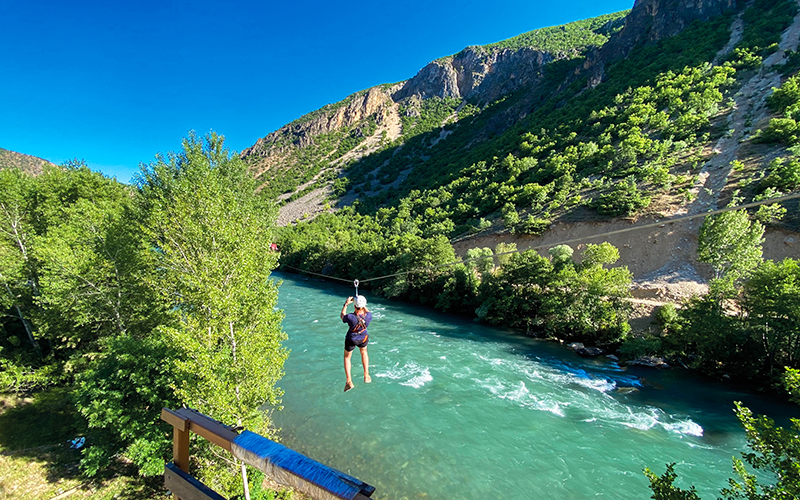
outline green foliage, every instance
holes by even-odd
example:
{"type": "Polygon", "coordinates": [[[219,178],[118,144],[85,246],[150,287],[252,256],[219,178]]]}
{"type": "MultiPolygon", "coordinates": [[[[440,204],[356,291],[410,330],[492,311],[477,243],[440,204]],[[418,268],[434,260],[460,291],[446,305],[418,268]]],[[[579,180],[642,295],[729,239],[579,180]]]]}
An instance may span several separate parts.
{"type": "Polygon", "coordinates": [[[776,51],[782,33],[792,22],[798,10],[798,4],[790,0],[756,0],[743,14],[742,18],[745,24],[745,28],[739,46],[759,53],[764,56],[776,51]]]}
{"type": "Polygon", "coordinates": [[[510,255],[517,252],[517,247],[516,243],[509,243],[501,242],[496,245],[494,252],[498,265],[502,266],[506,266],[510,261],[510,255]]]}
{"type": "Polygon", "coordinates": [[[704,297],[695,298],[686,303],[682,309],[660,316],[667,335],[663,338],[662,353],[692,359],[691,364],[699,370],[716,375],[724,373],[768,387],[780,378],[784,367],[795,369],[800,367],[800,351],[796,348],[800,341],[800,312],[800,265],[795,259],[786,259],[778,263],[765,260],[752,270],[739,290],[731,283],[726,295],[712,292],[704,297]],[[726,307],[726,297],[735,297],[740,314],[732,314],[726,307]]]}
{"type": "MultiPolygon", "coordinates": [[[[759,207],[755,215],[756,220],[764,224],[779,222],[787,213],[787,209],[777,203],[766,204],[759,207]]],[[[781,196],[783,194],[771,187],[769,187],[753,198],[753,202],[767,200],[781,196]]]]}
{"type": "Polygon", "coordinates": [[[256,409],[265,403],[278,404],[281,392],[274,385],[281,376],[286,352],[279,344],[286,336],[280,329],[281,313],[276,311],[277,287],[268,277],[276,263],[276,255],[269,251],[274,213],[255,193],[255,184],[240,160],[225,150],[222,137],[210,133],[203,141],[192,135],[184,141],[182,152],[163,157],[143,169],[138,185],[141,199],[142,229],[151,241],[158,244],[155,256],[162,273],[157,284],[162,296],[171,298],[174,310],[181,313],[179,324],[164,330],[173,346],[185,353],[176,365],[180,382],[176,390],[182,400],[219,420],[244,425],[256,432],[266,432],[268,423],[265,415],[256,409]]]}
{"type": "Polygon", "coordinates": [[[794,75],[786,80],[779,88],[775,88],[772,95],[768,97],[767,102],[770,108],[774,111],[783,113],[794,106],[800,104],[800,75],[794,75]]]}
{"type": "Polygon", "coordinates": [[[466,259],[471,260],[471,262],[467,262],[468,267],[479,273],[484,274],[490,273],[494,266],[493,253],[490,248],[474,248],[468,250],[466,254],[466,259]]]}
{"type": "Polygon", "coordinates": [[[751,221],[746,211],[740,210],[733,210],[714,216],[706,217],[699,230],[698,243],[698,259],[709,264],[714,268],[716,279],[720,280],[725,279],[736,282],[744,277],[761,262],[764,227],[757,221],[751,221]]]}
{"type": "Polygon", "coordinates": [[[793,402],[800,405],[800,370],[787,367],[783,379],[783,383],[793,402]]]}
{"type": "Polygon", "coordinates": [[[636,184],[634,177],[630,176],[623,181],[616,183],[614,187],[607,193],[600,196],[595,205],[598,212],[603,215],[614,216],[631,215],[638,210],[647,206],[650,204],[650,198],[639,191],[636,184]]]}
{"type": "Polygon", "coordinates": [[[661,326],[665,328],[670,328],[670,324],[671,325],[675,324],[679,317],[678,311],[674,304],[667,303],[657,309],[655,316],[656,319],[661,326]]]}
{"type": "Polygon", "coordinates": [[[681,309],[677,318],[666,325],[667,333],[662,342],[662,352],[688,360],[688,364],[696,370],[713,375],[732,374],[738,378],[758,378],[760,373],[761,351],[759,342],[750,335],[746,327],[737,317],[727,314],[721,297],[711,293],[707,296],[691,298],[681,309]]]}
{"type": "Polygon", "coordinates": [[[739,480],[730,479],[730,488],[723,489],[721,493],[729,497],[749,500],[795,498],[800,497],[800,469],[797,464],[800,460],[800,420],[792,418],[792,427],[788,429],[775,426],[774,421],[766,416],[754,417],[751,411],[736,401],[736,414],[747,436],[748,445],[754,451],[742,454],[744,460],[734,459],[734,468],[739,480]],[[765,484],[759,481],[759,477],[749,472],[744,466],[744,462],[757,471],[764,471],[776,478],[775,484],[765,484]]]}
{"type": "Polygon", "coordinates": [[[485,49],[492,50],[515,49],[530,47],[553,53],[566,53],[572,51],[583,51],[590,47],[599,47],[606,43],[610,35],[622,28],[624,18],[630,11],[623,11],[586,20],[579,21],[559,26],[538,29],[509,39],[501,42],[483,46],[485,49]]]}
{"type": "Polygon", "coordinates": [[[611,245],[605,243],[601,245],[589,245],[584,252],[584,262],[576,265],[571,259],[571,250],[567,246],[554,248],[552,261],[540,256],[534,250],[511,255],[507,264],[497,273],[482,280],[479,291],[483,303],[477,312],[478,317],[491,323],[522,327],[555,337],[580,339],[597,342],[614,342],[623,339],[629,330],[626,318],[626,307],[623,299],[627,297],[631,276],[626,267],[605,269],[603,265],[615,262],[619,255],[611,245]]]}
{"type": "MultiPolygon", "coordinates": [[[[263,403],[279,404],[280,390],[275,387],[286,353],[281,347],[280,312],[275,310],[277,286],[268,278],[277,256],[269,251],[275,210],[255,193],[255,183],[242,162],[228,153],[220,136],[211,133],[203,142],[192,135],[184,143],[183,152],[161,156],[154,164],[144,167],[136,190],[90,171],[82,162],[74,161],[58,169],[48,169],[36,178],[11,170],[0,171],[0,305],[4,314],[0,319],[0,384],[5,390],[24,391],[55,384],[69,395],[83,420],[80,433],[88,437],[80,467],[87,477],[102,474],[116,458],[124,457],[146,475],[160,474],[170,453],[170,432],[159,419],[161,407],[188,404],[224,421],[247,425],[256,432],[270,433],[268,418],[254,409],[263,403]]],[[[206,476],[215,481],[206,450],[193,450],[206,476]]]]}
{"type": "Polygon", "coordinates": [[[161,407],[176,407],[179,403],[170,386],[174,383],[172,366],[177,354],[156,337],[138,339],[128,336],[117,336],[104,339],[103,351],[78,372],[76,379],[75,402],[77,408],[94,433],[90,437],[92,445],[85,449],[81,466],[85,474],[91,477],[101,472],[114,457],[125,455],[136,464],[143,475],[159,475],[163,473],[163,465],[171,456],[171,438],[168,425],[160,421],[161,407]]]}
{"type": "MultiPolygon", "coordinates": [[[[256,194],[256,185],[242,161],[227,150],[222,137],[212,133],[201,140],[192,134],[184,140],[182,152],[157,157],[157,161],[143,167],[138,183],[141,230],[152,244],[157,267],[161,272],[155,285],[176,316],[176,321],[158,329],[177,353],[173,387],[180,401],[221,421],[243,426],[261,434],[270,434],[268,414],[258,409],[265,404],[278,406],[282,392],[275,384],[283,374],[282,368],[288,352],[280,346],[286,335],[281,330],[282,312],[277,309],[277,286],[268,276],[277,263],[276,253],[270,251],[275,211],[256,194]]],[[[220,480],[226,467],[202,450],[197,456],[203,467],[201,473],[227,492],[238,486],[220,480]]]]}
{"type": "Polygon", "coordinates": [[[759,182],[759,190],[766,192],[767,189],[773,188],[779,191],[786,192],[790,192],[800,187],[800,159],[796,158],[787,159],[785,158],[777,158],[769,164],[769,174],[759,182]]]}
{"type": "Polygon", "coordinates": [[[519,216],[513,204],[508,203],[503,206],[502,210],[502,214],[504,222],[505,227],[513,232],[513,228],[520,222],[519,216]]]}
{"type": "Polygon", "coordinates": [[[695,489],[692,485],[688,491],[674,486],[674,480],[678,477],[674,470],[675,463],[671,463],[666,465],[666,470],[663,475],[658,476],[648,468],[644,468],[644,472],[650,481],[650,487],[653,492],[652,499],[657,500],[701,500],[695,489]]]}
{"type": "MultiPolygon", "coordinates": [[[[748,445],[751,451],[742,453],[742,459],[733,458],[733,469],[737,477],[729,479],[729,486],[721,490],[720,494],[726,499],[773,500],[796,498],[800,496],[800,425],[800,419],[791,419],[791,428],[777,427],[774,421],[766,416],[754,416],[752,412],[740,402],[735,402],[735,413],[746,434],[748,445]],[[753,469],[755,473],[748,471],[745,463],[753,469]]],[[[667,470],[663,476],[657,476],[647,467],[644,472],[651,482],[650,486],[655,500],[678,499],[698,499],[694,485],[688,490],[680,489],[673,484],[678,475],[674,472],[674,464],[667,464],[667,470]]],[[[797,371],[787,370],[785,378],[787,390],[798,396],[797,371]]]]}
{"type": "Polygon", "coordinates": [[[797,74],[787,79],[779,88],[774,89],[773,93],[767,100],[770,108],[781,116],[772,119],[767,127],[759,132],[755,139],[761,142],[776,142],[794,146],[800,142],[800,126],[797,121],[800,117],[800,75],[797,74]]]}
{"type": "Polygon", "coordinates": [[[624,358],[633,359],[645,356],[659,355],[662,351],[662,342],[660,338],[652,335],[645,335],[627,338],[624,343],[620,346],[619,352],[624,358]]]}
{"type": "Polygon", "coordinates": [[[760,340],[763,355],[766,366],[765,371],[772,374],[786,366],[793,367],[800,367],[800,264],[797,260],[786,259],[779,263],[767,260],[754,270],[749,280],[744,284],[741,305],[747,314],[744,321],[753,338],[760,340]]]}

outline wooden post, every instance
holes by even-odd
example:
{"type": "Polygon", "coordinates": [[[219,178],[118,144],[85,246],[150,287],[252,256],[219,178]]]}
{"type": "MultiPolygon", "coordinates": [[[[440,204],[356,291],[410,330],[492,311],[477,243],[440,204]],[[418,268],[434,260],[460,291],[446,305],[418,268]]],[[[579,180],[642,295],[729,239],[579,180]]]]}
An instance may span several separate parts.
{"type": "Polygon", "coordinates": [[[174,428],[173,433],[173,463],[185,472],[189,473],[189,429],[182,431],[177,428],[174,428]]]}
{"type": "Polygon", "coordinates": [[[161,419],[173,426],[173,463],[185,472],[189,473],[189,447],[190,425],[189,420],[185,415],[167,408],[162,408],[161,419]]]}

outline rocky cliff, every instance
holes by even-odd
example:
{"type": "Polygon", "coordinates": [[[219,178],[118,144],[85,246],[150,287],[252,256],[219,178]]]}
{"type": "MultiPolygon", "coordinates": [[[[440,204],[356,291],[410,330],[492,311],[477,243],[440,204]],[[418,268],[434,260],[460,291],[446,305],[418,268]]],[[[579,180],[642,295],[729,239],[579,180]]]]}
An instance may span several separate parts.
{"type": "MultiPolygon", "coordinates": [[[[413,78],[390,87],[377,87],[358,93],[335,105],[331,105],[283,127],[258,140],[254,145],[242,151],[241,156],[249,162],[258,177],[278,164],[285,167],[294,165],[293,152],[314,147],[330,134],[362,136],[370,123],[375,126],[369,133],[374,136],[383,135],[389,140],[397,139],[403,130],[392,130],[389,124],[398,122],[397,104],[410,100],[418,101],[435,97],[468,100],[482,106],[522,88],[534,88],[544,75],[546,65],[555,60],[565,58],[568,54],[554,54],[531,48],[491,50],[476,46],[467,48],[455,55],[432,62],[426,66],[413,78]]],[[[371,150],[364,150],[362,154],[370,154],[371,150]]],[[[325,160],[323,154],[318,160],[325,160]]]]}
{"type": "MultiPolygon", "coordinates": [[[[589,85],[597,85],[603,78],[606,64],[626,56],[635,46],[675,35],[696,20],[708,20],[736,7],[736,0],[636,0],[632,10],[624,19],[624,25],[620,30],[621,18],[617,15],[532,32],[492,46],[471,46],[454,55],[431,62],[410,79],[393,86],[381,86],[360,92],[299,119],[260,139],[240,154],[265,184],[280,186],[279,191],[301,193],[321,184],[323,178],[330,185],[335,179],[341,166],[411,137],[409,130],[403,130],[408,117],[419,117],[421,102],[436,98],[454,99],[483,109],[507,95],[517,92],[516,101],[486,117],[482,128],[473,130],[470,147],[502,132],[529,114],[543,101],[537,94],[552,62],[587,55],[584,65],[562,85],[561,90],[574,78],[589,76],[589,85]],[[531,37],[527,35],[546,31],[548,36],[531,37]],[[550,36],[561,37],[557,43],[547,43],[550,36]]],[[[462,116],[454,111],[440,126],[458,121],[462,116]]],[[[442,131],[441,140],[450,132],[442,131]]]]}
{"type": "Polygon", "coordinates": [[[414,95],[424,98],[435,97],[449,97],[476,101],[481,104],[489,103],[504,95],[524,87],[535,85],[543,75],[545,65],[557,59],[565,58],[565,54],[552,54],[532,48],[506,49],[494,51],[478,46],[473,46],[465,49],[456,55],[435,61],[427,65],[414,77],[402,84],[401,88],[392,96],[396,102],[414,95]]]}
{"type": "Polygon", "coordinates": [[[291,151],[312,146],[315,139],[330,133],[358,126],[371,118],[378,125],[384,124],[388,111],[394,103],[387,91],[379,87],[375,87],[366,91],[355,94],[337,105],[330,106],[287,125],[258,140],[254,145],[242,151],[240,156],[251,161],[257,177],[270,168],[278,161],[284,160],[291,151]]]}
{"type": "Polygon", "coordinates": [[[707,21],[736,8],[736,0],[636,0],[632,9],[626,18],[623,28],[611,37],[608,43],[593,51],[588,55],[585,67],[590,73],[589,81],[592,86],[599,84],[603,80],[605,67],[609,63],[627,56],[636,45],[652,43],[679,33],[694,21],[707,21]]]}

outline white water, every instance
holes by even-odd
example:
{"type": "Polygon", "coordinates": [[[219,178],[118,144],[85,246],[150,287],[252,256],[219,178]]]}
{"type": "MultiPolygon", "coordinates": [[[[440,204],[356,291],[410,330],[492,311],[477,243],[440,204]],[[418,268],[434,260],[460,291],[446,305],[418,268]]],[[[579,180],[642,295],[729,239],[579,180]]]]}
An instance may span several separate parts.
{"type": "MultiPolygon", "coordinates": [[[[695,484],[704,498],[715,498],[732,473],[730,458],[745,449],[745,440],[731,409],[738,398],[760,410],[761,401],[690,377],[682,373],[626,369],[606,359],[583,360],[564,347],[415,307],[367,295],[374,318],[369,330],[372,384],[363,384],[359,351],[353,354],[354,389],[345,394],[342,355],[345,328],[338,315],[349,288],[281,274],[280,305],[285,311],[284,329],[289,335],[287,346],[292,350],[280,386],[285,390],[284,409],[272,415],[285,444],[321,462],[344,471],[376,487],[375,499],[481,499],[495,497],[510,499],[650,498],[651,493],[641,469],[649,467],[661,475],[667,462],[676,462],[681,485],[695,484]]],[[[769,407],[766,411],[788,411],[784,408],[769,407]]]]}

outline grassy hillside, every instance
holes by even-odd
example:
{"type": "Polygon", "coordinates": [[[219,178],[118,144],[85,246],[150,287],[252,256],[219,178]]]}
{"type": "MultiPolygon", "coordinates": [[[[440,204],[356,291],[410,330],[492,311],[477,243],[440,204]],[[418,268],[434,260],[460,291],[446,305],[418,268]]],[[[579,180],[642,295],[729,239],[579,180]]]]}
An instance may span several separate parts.
{"type": "Polygon", "coordinates": [[[490,50],[515,49],[529,47],[552,53],[561,52],[572,52],[576,53],[584,52],[587,47],[599,47],[606,43],[611,35],[621,29],[624,23],[624,17],[631,11],[623,11],[609,14],[590,19],[569,23],[564,25],[544,28],[531,31],[506,40],[483,46],[490,50]]]}
{"type": "Polygon", "coordinates": [[[0,169],[5,168],[17,168],[29,173],[36,175],[40,174],[46,165],[53,165],[52,163],[40,158],[20,153],[15,152],[0,148],[0,169]]]}

